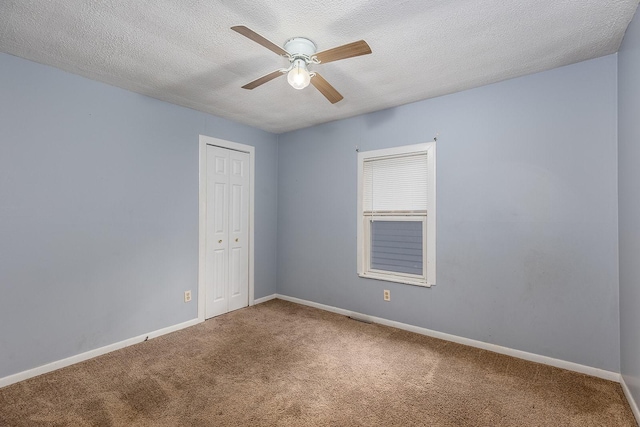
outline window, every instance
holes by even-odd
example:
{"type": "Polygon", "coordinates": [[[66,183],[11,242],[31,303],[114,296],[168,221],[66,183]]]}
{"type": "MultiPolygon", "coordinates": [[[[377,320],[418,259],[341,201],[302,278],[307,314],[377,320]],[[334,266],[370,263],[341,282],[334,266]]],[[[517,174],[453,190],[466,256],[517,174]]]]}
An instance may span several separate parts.
{"type": "Polygon", "coordinates": [[[435,283],[435,142],[358,153],[358,274],[363,277],[429,287],[435,283]]]}

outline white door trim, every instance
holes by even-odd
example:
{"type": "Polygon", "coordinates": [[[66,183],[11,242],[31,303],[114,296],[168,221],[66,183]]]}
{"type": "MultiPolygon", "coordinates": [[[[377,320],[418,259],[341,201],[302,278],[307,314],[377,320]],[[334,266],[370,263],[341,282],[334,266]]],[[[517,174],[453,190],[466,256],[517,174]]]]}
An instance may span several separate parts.
{"type": "Polygon", "coordinates": [[[206,146],[211,145],[247,153],[249,154],[250,158],[249,219],[249,252],[248,256],[249,272],[249,306],[254,305],[254,205],[255,171],[255,147],[247,145],[202,135],[199,138],[199,240],[198,285],[198,321],[205,321],[205,287],[206,221],[206,187],[207,183],[206,162],[206,146]]]}

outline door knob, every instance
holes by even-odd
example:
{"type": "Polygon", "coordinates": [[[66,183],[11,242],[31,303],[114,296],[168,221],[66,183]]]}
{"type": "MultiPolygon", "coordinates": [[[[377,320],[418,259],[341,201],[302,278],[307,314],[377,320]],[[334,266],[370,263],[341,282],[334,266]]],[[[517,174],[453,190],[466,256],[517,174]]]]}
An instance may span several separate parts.
{"type": "Polygon", "coordinates": [[[222,240],[219,240],[218,243],[222,243],[222,240]]]}
{"type": "Polygon", "coordinates": [[[236,237],[235,242],[238,242],[240,240],[237,238],[236,237]]]}

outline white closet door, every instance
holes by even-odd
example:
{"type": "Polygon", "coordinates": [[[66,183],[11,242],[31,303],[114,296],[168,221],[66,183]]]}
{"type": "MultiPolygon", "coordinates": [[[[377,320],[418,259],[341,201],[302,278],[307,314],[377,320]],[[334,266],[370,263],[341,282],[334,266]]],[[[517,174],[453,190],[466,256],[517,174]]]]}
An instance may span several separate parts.
{"type": "Polygon", "coordinates": [[[248,289],[249,187],[250,183],[249,170],[249,154],[207,145],[207,177],[206,242],[206,280],[205,317],[209,318],[240,308],[248,306],[248,289]]]}
{"type": "Polygon", "coordinates": [[[229,248],[229,311],[248,306],[248,246],[249,232],[248,228],[249,222],[249,154],[230,150],[230,196],[229,219],[229,248]]]}
{"type": "Polygon", "coordinates": [[[211,146],[207,146],[207,216],[206,221],[207,225],[206,274],[206,318],[228,312],[227,289],[228,280],[229,244],[228,238],[229,206],[229,150],[211,146]]]}

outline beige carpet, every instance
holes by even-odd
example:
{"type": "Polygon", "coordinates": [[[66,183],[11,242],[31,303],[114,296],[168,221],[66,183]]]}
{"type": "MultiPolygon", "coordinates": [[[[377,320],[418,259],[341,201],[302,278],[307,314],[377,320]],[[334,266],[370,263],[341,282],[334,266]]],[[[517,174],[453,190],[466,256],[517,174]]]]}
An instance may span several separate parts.
{"type": "Polygon", "coordinates": [[[212,319],[202,324],[130,347],[48,374],[0,389],[0,426],[420,426],[637,426],[619,384],[379,325],[362,323],[334,314],[279,300],[275,300],[212,319]]]}

